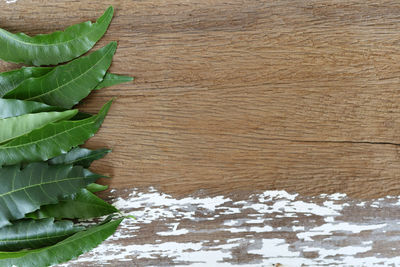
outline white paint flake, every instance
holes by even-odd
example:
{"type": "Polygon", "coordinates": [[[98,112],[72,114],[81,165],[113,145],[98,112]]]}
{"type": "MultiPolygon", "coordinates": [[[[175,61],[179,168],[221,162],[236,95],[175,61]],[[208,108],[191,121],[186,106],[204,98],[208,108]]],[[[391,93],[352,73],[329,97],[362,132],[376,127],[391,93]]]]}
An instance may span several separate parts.
{"type": "Polygon", "coordinates": [[[337,223],[326,223],[320,226],[309,229],[307,232],[302,232],[297,234],[298,239],[303,239],[309,241],[310,241],[314,240],[310,237],[319,236],[325,236],[332,235],[338,232],[342,232],[359,233],[362,231],[373,230],[382,228],[386,226],[386,224],[382,224],[374,225],[369,224],[367,225],[353,224],[346,222],[341,222],[337,223]]]}
{"type": "Polygon", "coordinates": [[[186,229],[180,229],[178,230],[179,223],[174,223],[172,224],[173,228],[172,231],[158,232],[157,235],[164,236],[172,236],[183,235],[188,233],[190,232],[186,229]]]}

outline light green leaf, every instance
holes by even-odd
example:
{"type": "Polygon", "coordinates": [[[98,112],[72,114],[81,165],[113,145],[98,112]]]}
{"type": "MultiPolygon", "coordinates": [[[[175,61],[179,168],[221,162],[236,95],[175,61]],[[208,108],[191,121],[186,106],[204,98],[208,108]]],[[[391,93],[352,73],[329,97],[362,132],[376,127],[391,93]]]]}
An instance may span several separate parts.
{"type": "Polygon", "coordinates": [[[52,122],[67,120],[71,118],[77,114],[78,110],[75,109],[62,112],[44,112],[33,114],[27,114],[16,117],[12,117],[4,119],[0,119],[0,143],[4,143],[28,133],[35,129],[40,128],[52,122]]]}
{"type": "Polygon", "coordinates": [[[64,198],[58,203],[49,205],[42,206],[39,210],[27,215],[27,217],[37,219],[48,218],[53,217],[59,219],[86,219],[98,217],[118,212],[116,208],[111,205],[98,197],[86,189],[81,189],[78,193],[64,198]]]}
{"type": "Polygon", "coordinates": [[[0,73],[0,97],[2,97],[8,92],[12,90],[25,80],[29,78],[33,78],[42,76],[46,74],[52,70],[54,68],[50,67],[23,67],[19,69],[6,72],[0,73]]]}
{"type": "Polygon", "coordinates": [[[114,233],[122,221],[124,219],[119,219],[114,221],[113,221],[93,227],[85,231],[81,231],[66,239],[52,246],[39,249],[15,252],[0,252],[0,266],[11,267],[11,266],[24,267],[28,267],[32,266],[39,267],[44,267],[57,264],[62,263],[77,257],[82,254],[89,251],[97,246],[114,233]]]}
{"type": "Polygon", "coordinates": [[[53,111],[61,111],[66,110],[59,107],[50,106],[39,102],[30,101],[26,101],[13,99],[4,99],[0,98],[0,119],[4,119],[6,118],[18,116],[30,113],[46,112],[53,111]]]}
{"type": "Polygon", "coordinates": [[[110,101],[102,107],[98,115],[83,120],[75,121],[66,121],[54,123],[51,123],[39,129],[34,130],[26,135],[17,138],[5,144],[0,146],[0,166],[7,165],[11,165],[23,162],[44,161],[62,154],[74,147],[82,144],[96,133],[104,119],[111,105],[112,101],[110,101]]]}
{"type": "Polygon", "coordinates": [[[3,29],[0,29],[0,58],[6,61],[38,66],[43,65],[54,65],[71,60],[80,56],[92,48],[97,41],[104,35],[111,21],[113,14],[113,7],[110,6],[100,18],[94,24],[90,21],[74,25],[66,28],[63,32],[59,31],[49,34],[41,34],[31,37],[23,33],[13,34],[3,29]]]}
{"type": "Polygon", "coordinates": [[[70,221],[60,221],[54,222],[54,217],[41,220],[20,220],[15,222],[11,225],[0,228],[0,251],[17,251],[23,249],[34,249],[52,245],[76,233],[85,229],[84,227],[77,227],[70,221]]]}
{"type": "Polygon", "coordinates": [[[101,82],[96,86],[95,90],[98,90],[103,88],[127,82],[133,81],[134,79],[133,77],[120,75],[111,73],[106,73],[106,74],[101,82]]]}
{"type": "Polygon", "coordinates": [[[111,42],[106,46],[84,57],[79,58],[67,64],[56,67],[51,71],[45,75],[40,77],[27,79],[20,84],[13,90],[4,95],[4,98],[13,99],[17,99],[42,102],[46,104],[66,108],[70,108],[84,98],[102,81],[105,74],[110,65],[117,46],[116,42],[111,42]]]}
{"type": "Polygon", "coordinates": [[[94,193],[106,190],[108,189],[108,185],[101,185],[96,183],[92,183],[87,186],[87,190],[93,193],[94,193]]]}
{"type": "Polygon", "coordinates": [[[105,149],[91,150],[84,148],[76,147],[67,153],[59,156],[50,160],[49,159],[49,164],[53,165],[56,164],[67,164],[80,165],[86,168],[90,167],[91,163],[95,160],[101,159],[102,158],[112,150],[108,149],[105,149]]]}
{"type": "Polygon", "coordinates": [[[0,227],[10,224],[10,221],[16,220],[24,218],[26,214],[36,210],[43,205],[58,203],[63,196],[73,194],[89,184],[94,182],[102,176],[94,174],[80,166],[64,165],[56,165],[50,166],[45,163],[31,163],[21,170],[19,165],[4,167],[0,169],[0,227]]]}

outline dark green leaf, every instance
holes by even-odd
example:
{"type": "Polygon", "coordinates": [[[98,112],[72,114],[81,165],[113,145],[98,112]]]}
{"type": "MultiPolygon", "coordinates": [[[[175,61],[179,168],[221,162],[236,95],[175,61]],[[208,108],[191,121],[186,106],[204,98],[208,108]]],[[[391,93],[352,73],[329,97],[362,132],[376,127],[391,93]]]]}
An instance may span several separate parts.
{"type": "Polygon", "coordinates": [[[49,124],[39,129],[33,131],[23,136],[17,138],[5,144],[0,146],[0,166],[5,165],[11,165],[23,162],[41,161],[41,160],[45,161],[51,158],[58,156],[74,147],[84,143],[87,139],[91,137],[96,133],[104,119],[111,105],[112,101],[110,101],[102,107],[98,115],[92,117],[84,120],[76,121],[66,121],[49,124]]]}
{"type": "Polygon", "coordinates": [[[92,183],[87,186],[87,190],[88,190],[93,193],[94,193],[106,190],[108,189],[108,185],[101,185],[96,183],[92,183]]]}
{"type": "Polygon", "coordinates": [[[66,239],[52,246],[39,249],[15,252],[0,252],[0,266],[10,267],[12,266],[25,267],[29,267],[33,266],[38,267],[43,267],[57,264],[65,262],[93,249],[114,233],[122,221],[124,219],[120,219],[113,221],[93,227],[85,231],[81,231],[66,239]]]}
{"type": "Polygon", "coordinates": [[[0,227],[10,224],[10,221],[24,218],[26,214],[37,210],[40,206],[44,205],[57,203],[63,196],[73,194],[77,192],[82,188],[95,181],[102,176],[92,173],[81,166],[63,165],[56,165],[50,166],[46,163],[31,163],[21,170],[19,165],[4,167],[0,169],[0,227]]]}
{"type": "Polygon", "coordinates": [[[27,215],[27,217],[32,218],[38,219],[54,217],[58,219],[86,219],[98,217],[118,212],[116,208],[111,205],[98,197],[86,189],[81,189],[78,193],[64,198],[58,203],[49,205],[42,206],[39,210],[27,215]]]}
{"type": "Polygon", "coordinates": [[[29,78],[34,78],[42,76],[46,74],[52,70],[54,68],[50,67],[23,67],[19,69],[6,72],[0,73],[0,97],[2,97],[8,92],[12,90],[25,80],[29,78]]]}
{"type": "Polygon", "coordinates": [[[18,116],[30,113],[46,112],[53,111],[61,111],[65,109],[57,107],[51,106],[38,102],[31,101],[27,101],[12,99],[4,99],[0,98],[0,119],[4,119],[6,118],[18,116]]]}
{"type": "Polygon", "coordinates": [[[68,110],[63,112],[44,112],[32,114],[27,114],[16,117],[12,117],[4,119],[0,119],[0,143],[4,143],[28,133],[35,129],[40,128],[52,122],[67,120],[77,114],[78,110],[68,110]]]}
{"type": "Polygon", "coordinates": [[[97,160],[102,158],[112,150],[108,149],[105,149],[91,150],[84,148],[76,147],[67,153],[59,156],[50,160],[49,159],[49,164],[67,164],[80,165],[86,168],[88,168],[94,160],[97,160]]]}
{"type": "Polygon", "coordinates": [[[110,65],[117,46],[116,42],[111,42],[106,46],[84,57],[79,58],[67,64],[56,67],[51,71],[45,75],[37,78],[31,78],[27,79],[20,84],[13,90],[8,92],[4,97],[10,99],[17,99],[41,102],[51,105],[66,108],[70,108],[84,98],[102,81],[105,74],[110,65]]]}
{"type": "Polygon", "coordinates": [[[95,90],[97,90],[107,87],[115,85],[122,83],[129,82],[134,80],[134,78],[129,76],[124,76],[111,73],[106,73],[106,74],[101,82],[96,86],[95,90]]]}
{"type": "Polygon", "coordinates": [[[23,33],[13,34],[3,29],[0,29],[0,59],[12,62],[38,66],[43,65],[54,65],[65,62],[80,56],[92,48],[97,41],[104,35],[111,21],[113,14],[113,8],[109,7],[101,17],[94,24],[90,21],[74,25],[66,28],[63,32],[59,31],[49,34],[41,34],[31,37],[23,33]]]}
{"type": "Polygon", "coordinates": [[[23,249],[34,249],[52,245],[86,228],[81,227],[77,227],[70,221],[62,221],[54,222],[54,217],[41,220],[21,220],[15,222],[11,225],[0,228],[0,251],[17,251],[23,249]]]}
{"type": "Polygon", "coordinates": [[[72,118],[70,119],[73,120],[81,120],[89,118],[93,116],[93,115],[88,113],[82,112],[77,112],[79,113],[72,118]]]}

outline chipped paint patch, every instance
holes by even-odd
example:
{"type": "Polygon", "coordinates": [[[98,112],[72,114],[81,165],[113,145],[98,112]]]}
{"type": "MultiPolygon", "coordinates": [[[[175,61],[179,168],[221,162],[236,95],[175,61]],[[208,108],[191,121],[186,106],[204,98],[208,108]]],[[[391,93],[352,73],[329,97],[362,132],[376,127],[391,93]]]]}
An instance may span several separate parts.
{"type": "Polygon", "coordinates": [[[64,266],[97,266],[101,264],[105,266],[132,266],[184,265],[189,266],[231,266],[237,264],[244,266],[271,266],[278,263],[288,266],[298,266],[302,264],[312,266],[329,265],[350,266],[355,265],[400,264],[399,253],[396,248],[399,241],[400,197],[390,197],[366,201],[351,200],[344,194],[321,195],[316,197],[305,197],[283,191],[266,191],[258,194],[205,197],[187,197],[178,199],[151,188],[145,191],[140,191],[136,189],[112,192],[114,204],[125,213],[135,215],[137,220],[125,220],[116,234],[93,251],[64,266]]]}
{"type": "Polygon", "coordinates": [[[183,235],[188,233],[190,232],[186,229],[180,229],[178,230],[179,223],[172,223],[173,227],[171,231],[158,232],[157,235],[166,236],[170,236],[183,235]]]}

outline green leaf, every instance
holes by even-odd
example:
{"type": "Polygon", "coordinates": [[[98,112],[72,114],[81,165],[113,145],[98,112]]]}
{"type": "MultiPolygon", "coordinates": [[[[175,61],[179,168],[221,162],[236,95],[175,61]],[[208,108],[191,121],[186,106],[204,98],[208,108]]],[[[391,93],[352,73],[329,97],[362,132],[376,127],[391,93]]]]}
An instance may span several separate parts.
{"type": "Polygon", "coordinates": [[[111,73],[106,73],[106,74],[101,82],[96,86],[95,90],[98,90],[103,88],[127,82],[133,81],[134,79],[133,77],[120,75],[111,73]]]}
{"type": "Polygon", "coordinates": [[[84,57],[79,58],[67,64],[56,67],[51,71],[45,75],[40,77],[27,79],[20,84],[13,90],[4,95],[4,98],[8,98],[34,101],[46,103],[46,104],[66,108],[70,108],[84,98],[102,81],[105,74],[110,65],[117,46],[117,42],[111,42],[106,46],[84,57]]]}
{"type": "Polygon", "coordinates": [[[58,203],[63,196],[73,194],[89,184],[94,182],[102,176],[92,173],[81,166],[63,165],[56,165],[50,166],[45,163],[31,163],[21,170],[19,165],[0,168],[0,227],[10,224],[10,221],[24,218],[26,214],[34,211],[43,205],[58,203]]]}
{"type": "MultiPolygon", "coordinates": [[[[30,78],[36,78],[41,77],[52,71],[56,67],[22,67],[22,68],[14,70],[7,72],[0,73],[0,97],[2,97],[19,86],[21,83],[30,78]]],[[[107,72],[100,83],[98,83],[94,90],[98,90],[107,87],[127,82],[134,80],[134,77],[120,75],[107,72]]]]}
{"type": "Polygon", "coordinates": [[[52,246],[34,250],[28,250],[16,252],[0,252],[0,266],[5,266],[9,267],[14,266],[23,267],[28,266],[43,267],[63,263],[91,250],[97,246],[114,233],[122,221],[124,219],[120,219],[113,221],[93,227],[85,231],[81,231],[66,239],[52,246]]]}
{"type": "Polygon", "coordinates": [[[34,130],[26,135],[17,138],[5,144],[0,146],[0,166],[7,165],[11,165],[23,162],[44,161],[62,154],[74,147],[82,144],[96,133],[104,119],[111,105],[112,101],[110,101],[102,107],[98,115],[83,120],[75,121],[66,121],[54,123],[51,123],[39,129],[34,130]]]}
{"type": "Polygon", "coordinates": [[[54,68],[50,67],[23,67],[19,69],[6,72],[0,73],[0,97],[2,97],[8,92],[12,90],[25,80],[29,78],[33,78],[42,76],[46,74],[52,70],[54,68]]]}
{"type": "Polygon", "coordinates": [[[21,136],[30,132],[35,129],[40,128],[52,122],[67,120],[71,118],[77,114],[78,110],[75,109],[62,112],[44,112],[33,114],[27,114],[16,117],[12,117],[4,119],[0,119],[0,143],[6,142],[21,136]]]}
{"type": "Polygon", "coordinates": [[[85,229],[84,227],[77,227],[70,221],[60,221],[54,222],[54,218],[48,218],[41,220],[21,220],[15,222],[11,225],[0,228],[0,251],[17,251],[23,249],[34,249],[52,245],[76,233],[85,229]]]}
{"type": "Polygon", "coordinates": [[[105,149],[91,150],[84,148],[76,147],[67,153],[59,156],[50,160],[49,159],[49,164],[53,165],[56,164],[67,164],[80,165],[86,168],[90,167],[91,163],[95,160],[101,159],[102,158],[112,150],[108,149],[105,149]]]}
{"type": "Polygon", "coordinates": [[[100,18],[94,24],[90,21],[74,25],[67,28],[62,32],[60,30],[50,34],[41,34],[31,37],[23,33],[13,34],[3,29],[0,29],[0,59],[11,62],[20,63],[37,66],[44,65],[54,65],[71,60],[82,55],[91,49],[94,45],[105,33],[111,21],[113,14],[113,8],[111,5],[100,18]]]}
{"type": "Polygon", "coordinates": [[[96,183],[92,183],[87,186],[87,190],[88,190],[93,193],[94,193],[106,190],[108,189],[108,185],[101,185],[96,183]]]}
{"type": "Polygon", "coordinates": [[[4,119],[6,118],[18,116],[30,113],[46,112],[53,111],[61,111],[66,110],[59,107],[50,106],[39,102],[30,101],[26,101],[13,99],[4,99],[0,98],[0,119],[4,119]]]}
{"type": "Polygon", "coordinates": [[[78,193],[64,198],[58,203],[49,205],[42,206],[39,210],[27,215],[27,217],[37,219],[48,218],[53,217],[59,219],[86,219],[98,217],[118,212],[116,208],[111,205],[98,197],[86,189],[81,189],[78,193]]]}

